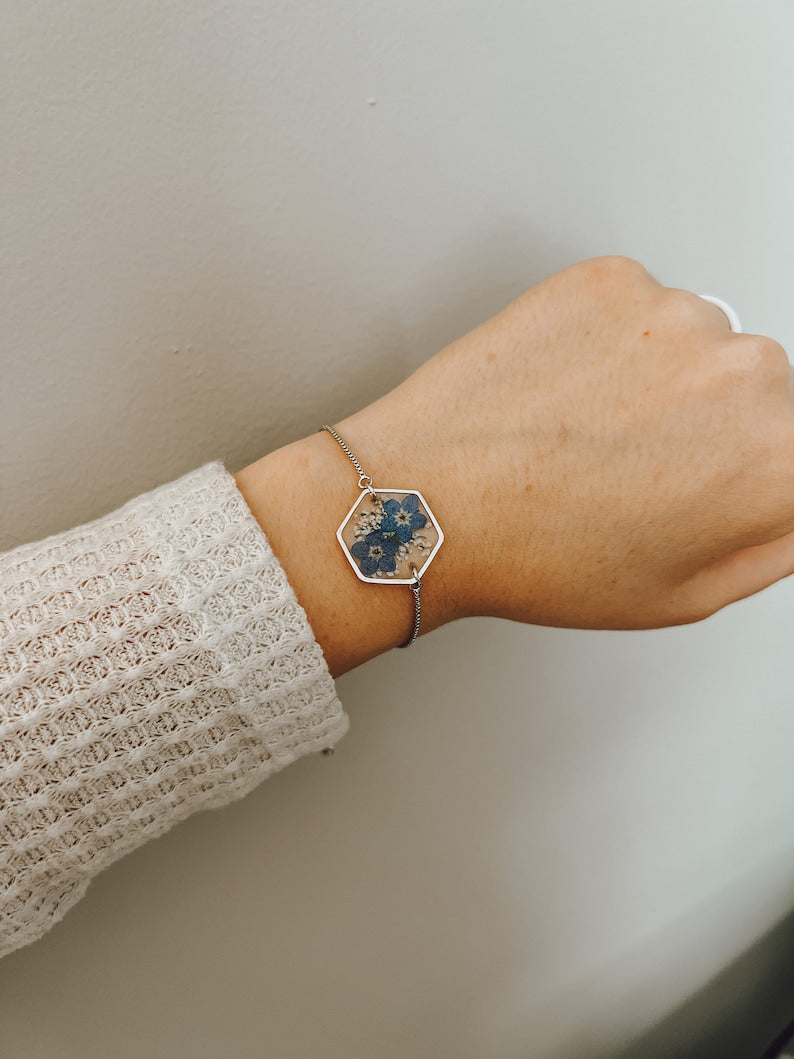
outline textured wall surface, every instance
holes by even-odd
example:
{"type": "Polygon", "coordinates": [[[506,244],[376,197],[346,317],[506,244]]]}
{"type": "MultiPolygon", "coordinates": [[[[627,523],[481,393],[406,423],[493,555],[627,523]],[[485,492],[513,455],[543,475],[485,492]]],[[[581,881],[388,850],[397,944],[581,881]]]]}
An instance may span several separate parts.
{"type": "MultiPolygon", "coordinates": [[[[721,295],[738,309],[746,330],[769,333],[794,350],[791,313],[794,158],[790,128],[794,9],[783,0],[750,5],[684,0],[389,2],[282,0],[5,0],[0,71],[0,259],[3,336],[0,399],[0,548],[85,521],[213,457],[232,469],[361,407],[542,277],[580,258],[619,252],[639,258],[664,284],[721,295]]],[[[50,936],[0,963],[0,1052],[29,1059],[248,1059],[436,1059],[752,1059],[794,1010],[794,835],[793,587],[787,581],[694,626],[649,633],[583,633],[476,620],[451,625],[338,681],[353,727],[334,757],[301,761],[236,805],[192,819],[108,870],[50,936]]]]}

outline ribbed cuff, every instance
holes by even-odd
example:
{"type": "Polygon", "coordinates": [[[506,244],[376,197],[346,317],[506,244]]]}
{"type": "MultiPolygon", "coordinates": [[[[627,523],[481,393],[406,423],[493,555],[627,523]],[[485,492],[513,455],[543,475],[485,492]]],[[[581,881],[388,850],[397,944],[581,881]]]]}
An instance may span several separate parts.
{"type": "Polygon", "coordinates": [[[301,756],[334,744],[347,732],[349,722],[308,621],[266,537],[222,463],[215,461],[138,497],[98,520],[0,555],[0,956],[39,938],[77,902],[95,873],[198,810],[219,807],[245,795],[266,777],[301,756]]]}

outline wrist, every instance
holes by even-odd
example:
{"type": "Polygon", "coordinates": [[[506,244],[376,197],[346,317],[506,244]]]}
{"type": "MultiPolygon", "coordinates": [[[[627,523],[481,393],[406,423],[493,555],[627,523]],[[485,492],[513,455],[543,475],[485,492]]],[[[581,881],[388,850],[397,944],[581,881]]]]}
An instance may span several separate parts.
{"type": "MultiPolygon", "coordinates": [[[[460,466],[459,452],[453,443],[447,447],[435,437],[433,431],[421,428],[422,422],[432,421],[432,410],[417,408],[411,392],[403,393],[408,381],[353,415],[336,423],[334,427],[359,459],[367,473],[373,477],[375,488],[393,485],[417,490],[426,500],[444,535],[444,540],[422,579],[422,631],[477,613],[476,572],[471,537],[471,501],[465,494],[465,483],[460,466]],[[434,624],[425,620],[426,603],[429,611],[432,606],[440,617],[434,624]]],[[[329,443],[337,449],[338,463],[347,463],[354,487],[357,483],[355,469],[336,441],[323,432],[329,443]]],[[[352,502],[352,497],[339,519],[343,517],[352,502]]]]}
{"type": "MultiPolygon", "coordinates": [[[[413,625],[413,598],[407,586],[364,583],[358,579],[343,553],[335,533],[359,491],[356,471],[338,443],[326,432],[318,432],[274,451],[236,474],[235,481],[280,562],[324,654],[331,675],[337,677],[369,659],[406,641],[413,625]]],[[[425,575],[420,636],[456,617],[445,582],[444,542],[425,575]]],[[[376,481],[388,485],[394,476],[423,491],[423,482],[415,481],[412,467],[378,466],[378,447],[359,431],[352,418],[338,425],[339,431],[376,481]],[[345,437],[344,428],[350,426],[351,437],[345,437]]]]}

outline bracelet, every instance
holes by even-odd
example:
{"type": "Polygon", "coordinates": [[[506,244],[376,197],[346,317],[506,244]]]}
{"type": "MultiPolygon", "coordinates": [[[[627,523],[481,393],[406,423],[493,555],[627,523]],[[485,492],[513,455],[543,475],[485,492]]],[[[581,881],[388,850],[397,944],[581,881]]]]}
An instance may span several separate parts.
{"type": "Polygon", "coordinates": [[[421,618],[420,594],[423,584],[421,577],[440,548],[445,536],[422,494],[415,489],[375,488],[371,477],[366,474],[348,446],[331,426],[323,425],[318,431],[328,431],[340,445],[358,472],[360,493],[337,530],[337,537],[344,553],[360,580],[372,583],[410,586],[414,597],[414,622],[411,636],[400,647],[409,647],[417,639],[421,618]]]}

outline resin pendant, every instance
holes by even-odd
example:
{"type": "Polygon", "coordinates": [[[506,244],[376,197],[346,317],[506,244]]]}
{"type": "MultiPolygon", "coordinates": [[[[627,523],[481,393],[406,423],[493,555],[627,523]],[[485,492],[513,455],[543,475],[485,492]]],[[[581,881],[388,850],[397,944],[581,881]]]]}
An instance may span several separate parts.
{"type": "Polygon", "coordinates": [[[413,566],[420,578],[436,554],[444,539],[442,531],[421,493],[411,489],[378,489],[374,497],[368,489],[364,489],[353,505],[337,531],[338,540],[356,575],[363,581],[392,584],[414,584],[413,566]]]}

